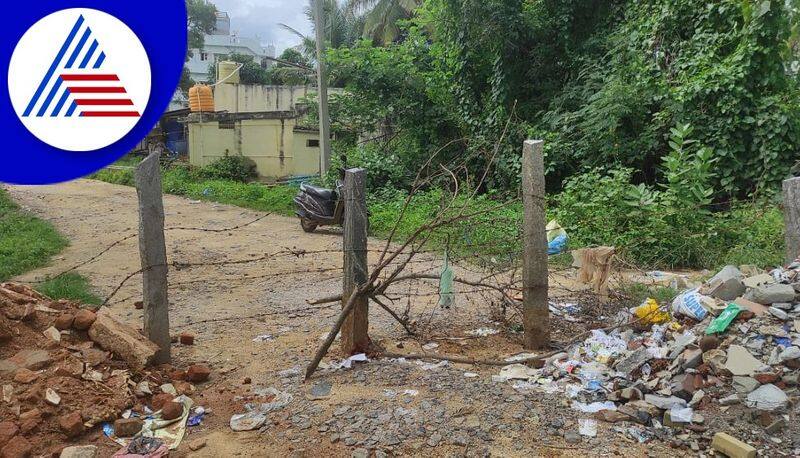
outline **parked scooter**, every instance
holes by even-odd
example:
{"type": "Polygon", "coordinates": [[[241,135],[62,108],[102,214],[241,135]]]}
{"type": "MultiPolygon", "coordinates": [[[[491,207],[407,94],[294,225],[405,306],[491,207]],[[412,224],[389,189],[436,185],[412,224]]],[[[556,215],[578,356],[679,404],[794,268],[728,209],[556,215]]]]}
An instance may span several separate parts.
{"type": "Polygon", "coordinates": [[[341,225],[343,221],[344,205],[341,199],[341,194],[343,183],[341,180],[337,180],[335,189],[329,189],[316,187],[305,183],[301,184],[299,193],[294,199],[296,209],[295,213],[300,219],[301,226],[304,231],[309,233],[314,232],[318,226],[335,225],[341,225]]]}

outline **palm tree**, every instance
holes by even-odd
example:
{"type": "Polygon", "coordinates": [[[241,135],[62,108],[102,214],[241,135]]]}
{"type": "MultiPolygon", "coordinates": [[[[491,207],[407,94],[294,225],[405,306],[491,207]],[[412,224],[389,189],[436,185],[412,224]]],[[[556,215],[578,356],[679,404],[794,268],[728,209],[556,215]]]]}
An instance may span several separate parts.
{"type": "Polygon", "coordinates": [[[412,17],[414,10],[422,5],[422,0],[347,0],[346,8],[355,14],[365,14],[365,21],[363,34],[365,38],[370,38],[378,44],[386,44],[395,41],[400,35],[400,30],[396,22],[412,17]]]}
{"type": "MultiPolygon", "coordinates": [[[[338,0],[322,0],[324,3],[325,35],[330,47],[335,48],[351,46],[361,37],[365,22],[364,16],[357,14],[352,10],[339,4],[338,0]]],[[[280,27],[298,36],[302,41],[303,54],[312,62],[316,60],[315,37],[307,36],[287,24],[279,23],[280,27]]],[[[310,22],[314,24],[314,0],[310,0],[304,11],[310,22]]]]}

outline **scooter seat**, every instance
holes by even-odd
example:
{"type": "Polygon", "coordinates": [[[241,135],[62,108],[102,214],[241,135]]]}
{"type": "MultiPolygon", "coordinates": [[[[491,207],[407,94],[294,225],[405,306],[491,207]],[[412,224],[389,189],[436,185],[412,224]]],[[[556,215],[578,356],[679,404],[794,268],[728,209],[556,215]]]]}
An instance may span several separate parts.
{"type": "Polygon", "coordinates": [[[333,196],[333,191],[330,189],[316,187],[308,184],[303,183],[300,187],[301,191],[306,193],[320,198],[326,200],[332,200],[333,196]]]}

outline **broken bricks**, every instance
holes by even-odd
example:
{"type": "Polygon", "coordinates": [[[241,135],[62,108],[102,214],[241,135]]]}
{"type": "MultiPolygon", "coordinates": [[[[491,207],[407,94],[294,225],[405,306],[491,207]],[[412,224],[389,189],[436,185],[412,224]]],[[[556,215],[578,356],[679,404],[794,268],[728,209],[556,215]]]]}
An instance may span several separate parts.
{"type": "Polygon", "coordinates": [[[211,371],[207,366],[200,364],[196,364],[191,366],[187,369],[186,375],[186,379],[191,382],[196,383],[200,383],[206,381],[209,377],[211,371]]]}
{"type": "Polygon", "coordinates": [[[123,437],[130,437],[134,436],[140,432],[144,424],[142,420],[138,418],[122,418],[114,421],[114,432],[116,436],[123,437]]]}
{"type": "Polygon", "coordinates": [[[84,427],[83,420],[79,412],[74,412],[62,416],[58,419],[58,423],[62,431],[69,437],[77,437],[84,433],[84,427]]]}

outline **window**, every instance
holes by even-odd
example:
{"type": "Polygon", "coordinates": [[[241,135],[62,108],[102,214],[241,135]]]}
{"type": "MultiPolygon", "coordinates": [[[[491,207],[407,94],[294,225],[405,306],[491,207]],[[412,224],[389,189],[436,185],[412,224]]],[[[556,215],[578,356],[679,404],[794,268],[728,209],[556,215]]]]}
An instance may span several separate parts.
{"type": "Polygon", "coordinates": [[[321,145],[319,145],[319,140],[317,139],[310,139],[306,141],[306,146],[310,148],[317,148],[321,145]]]}
{"type": "Polygon", "coordinates": [[[203,61],[207,61],[208,59],[208,53],[204,52],[200,52],[200,60],[203,61]]]}

